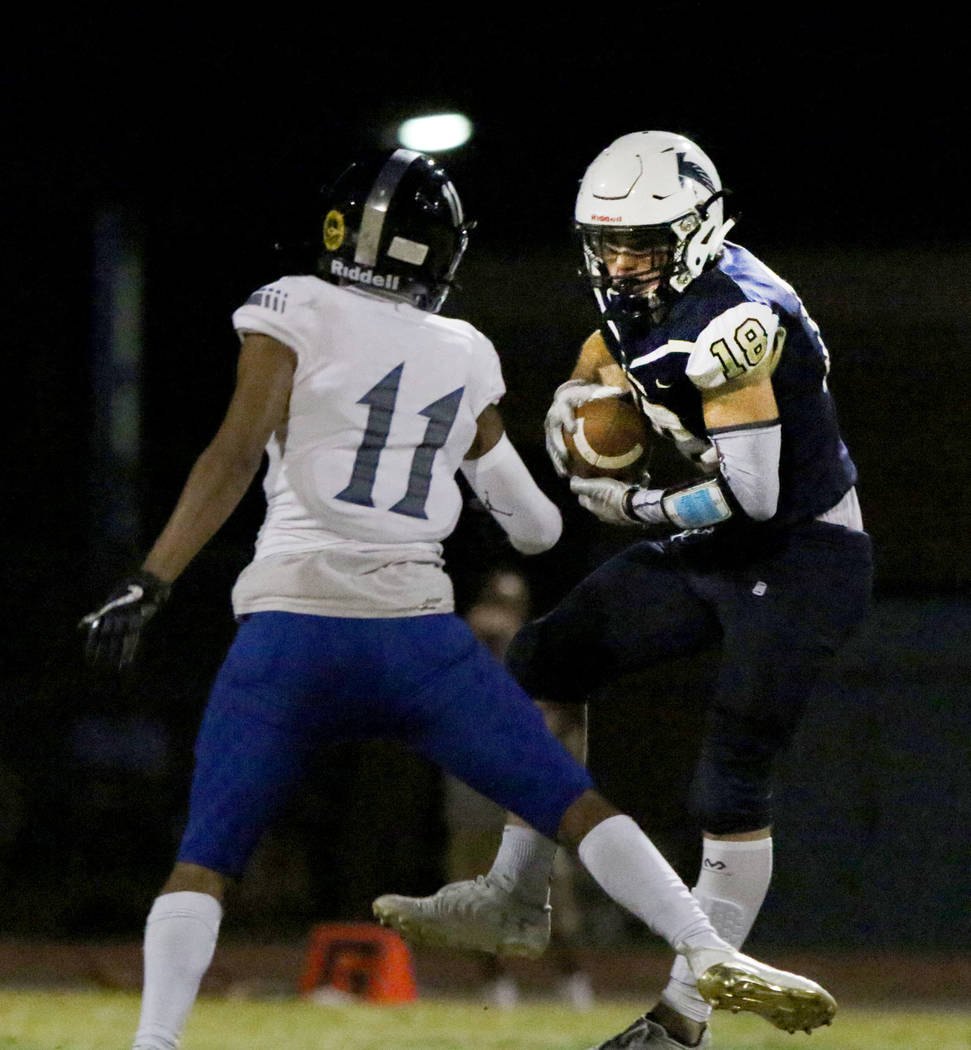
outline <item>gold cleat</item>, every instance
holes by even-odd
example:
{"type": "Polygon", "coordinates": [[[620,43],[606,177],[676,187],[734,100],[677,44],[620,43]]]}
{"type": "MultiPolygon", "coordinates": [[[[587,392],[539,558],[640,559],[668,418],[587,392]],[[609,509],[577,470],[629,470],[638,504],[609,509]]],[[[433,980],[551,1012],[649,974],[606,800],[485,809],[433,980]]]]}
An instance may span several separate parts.
{"type": "Polygon", "coordinates": [[[722,952],[703,950],[686,954],[696,978],[699,992],[714,1009],[753,1013],[764,1018],[776,1027],[791,1033],[802,1030],[808,1033],[818,1027],[831,1024],[837,1008],[835,999],[824,988],[807,978],[774,968],[737,952],[722,952]]]}
{"type": "Polygon", "coordinates": [[[800,1029],[808,1033],[819,1026],[830,1024],[836,1011],[836,1002],[826,990],[804,978],[799,978],[797,984],[789,979],[792,975],[766,967],[763,974],[748,966],[728,963],[711,966],[698,979],[698,991],[716,1009],[728,1009],[735,1013],[744,1011],[757,1014],[778,1028],[793,1033],[800,1029]]]}

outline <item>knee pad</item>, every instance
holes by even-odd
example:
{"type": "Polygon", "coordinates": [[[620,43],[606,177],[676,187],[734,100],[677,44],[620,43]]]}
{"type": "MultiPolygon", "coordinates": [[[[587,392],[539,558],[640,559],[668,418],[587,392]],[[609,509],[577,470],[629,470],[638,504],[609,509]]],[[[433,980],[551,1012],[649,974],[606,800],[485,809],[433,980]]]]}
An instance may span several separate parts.
{"type": "Polygon", "coordinates": [[[710,920],[717,934],[734,947],[739,947],[747,937],[751,923],[747,918],[742,907],[736,902],[719,898],[700,890],[697,886],[690,891],[710,920]]]}
{"type": "Polygon", "coordinates": [[[772,824],[772,769],[775,756],[784,744],[781,732],[769,724],[744,720],[732,712],[715,713],[711,717],[690,793],[689,807],[703,830],[716,834],[730,834],[756,830],[772,824]]]}

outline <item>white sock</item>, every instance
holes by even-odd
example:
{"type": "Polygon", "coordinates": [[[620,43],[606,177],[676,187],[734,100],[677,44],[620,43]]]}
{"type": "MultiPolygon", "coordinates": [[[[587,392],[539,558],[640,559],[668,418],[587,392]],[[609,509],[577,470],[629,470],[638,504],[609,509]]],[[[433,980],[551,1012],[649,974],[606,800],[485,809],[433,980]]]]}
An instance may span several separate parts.
{"type": "Polygon", "coordinates": [[[200,983],[212,960],[222,914],[221,904],[211,895],[190,891],[181,891],[157,897],[147,918],[143,948],[144,978],[140,1020],[134,1043],[135,1050],[174,1050],[187,1017],[195,1001],[200,983]]]}
{"type": "Polygon", "coordinates": [[[677,874],[630,816],[618,815],[599,823],[579,842],[578,853],[581,861],[593,877],[612,899],[641,919],[673,948],[677,946],[726,948],[697,902],[677,874]]]}
{"type": "MultiPolygon", "coordinates": [[[[770,883],[772,871],[772,838],[740,841],[704,839],[701,873],[693,894],[709,916],[717,933],[736,949],[741,948],[760,910],[770,883]]],[[[698,993],[694,976],[683,956],[677,956],[668,984],[662,993],[662,999],[681,1014],[699,1022],[706,1022],[711,1013],[711,1007],[698,993]]]]}
{"type": "Polygon", "coordinates": [[[533,829],[516,825],[505,825],[498,853],[489,872],[489,877],[526,902],[544,906],[548,899],[550,882],[557,844],[533,829]]]}

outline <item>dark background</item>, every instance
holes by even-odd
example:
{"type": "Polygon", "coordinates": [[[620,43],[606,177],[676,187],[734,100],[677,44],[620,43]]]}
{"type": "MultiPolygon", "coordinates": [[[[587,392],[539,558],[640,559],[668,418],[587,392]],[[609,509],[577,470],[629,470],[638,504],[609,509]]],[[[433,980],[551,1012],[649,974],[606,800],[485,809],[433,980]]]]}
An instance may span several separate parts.
{"type": "MultiPolygon", "coordinates": [[[[119,683],[84,670],[74,624],[148,547],[230,397],[237,344],[229,316],[255,287],[280,275],[273,241],[302,228],[319,187],[358,147],[381,144],[401,117],[444,109],[466,111],[477,127],[470,145],[442,157],[478,226],[447,312],[475,322],[497,343],[509,391],[502,407],[513,439],[567,519],[566,537],[553,552],[527,562],[511,557],[489,522],[469,510],[447,552],[463,607],[488,566],[508,560],[526,572],[540,613],[623,539],[578,512],[544,460],[541,416],[596,318],[569,225],[578,179],[594,155],[620,134],[653,127],[687,133],[713,157],[742,217],[733,235],[795,285],[828,342],[843,432],[860,469],[862,510],[876,545],[878,580],[873,620],[834,666],[785,768],[779,802],[779,873],[755,937],[791,943],[962,948],[968,944],[969,664],[968,470],[965,462],[971,267],[965,89],[955,25],[813,16],[689,3],[546,17],[489,13],[484,26],[450,27],[446,12],[298,14],[280,9],[210,25],[197,16],[13,23],[1,78],[3,114],[2,220],[6,428],[0,760],[0,931],[61,937],[136,933],[178,843],[197,718],[233,628],[227,591],[249,556],[262,509],[259,488],[178,583],[171,604],[152,626],[140,669],[119,683]],[[124,476],[105,478],[98,362],[104,323],[96,231],[108,218],[144,261],[140,457],[124,476]],[[130,500],[134,516],[120,532],[104,518],[110,495],[130,500]]],[[[318,776],[255,861],[229,922],[270,936],[320,917],[366,917],[369,897],[384,890],[431,891],[441,881],[445,836],[438,774],[393,749],[378,745],[323,755],[318,776]]],[[[681,808],[712,663],[707,657],[618,684],[594,715],[590,761],[608,793],[637,816],[690,880],[697,839],[681,808]]]]}

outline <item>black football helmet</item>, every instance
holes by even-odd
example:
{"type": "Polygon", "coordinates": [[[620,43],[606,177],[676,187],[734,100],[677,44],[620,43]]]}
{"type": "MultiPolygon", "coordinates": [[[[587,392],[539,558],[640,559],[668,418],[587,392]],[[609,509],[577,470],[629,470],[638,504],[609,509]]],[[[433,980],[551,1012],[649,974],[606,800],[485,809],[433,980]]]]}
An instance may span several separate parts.
{"type": "Polygon", "coordinates": [[[323,214],[317,273],[323,279],[339,285],[351,285],[407,300],[420,309],[436,313],[445,301],[466,246],[471,225],[465,221],[461,201],[447,173],[428,155],[401,148],[392,151],[364,155],[352,163],[323,194],[323,214]]]}

